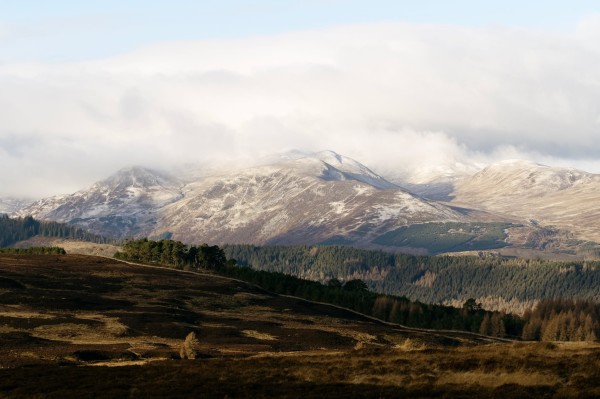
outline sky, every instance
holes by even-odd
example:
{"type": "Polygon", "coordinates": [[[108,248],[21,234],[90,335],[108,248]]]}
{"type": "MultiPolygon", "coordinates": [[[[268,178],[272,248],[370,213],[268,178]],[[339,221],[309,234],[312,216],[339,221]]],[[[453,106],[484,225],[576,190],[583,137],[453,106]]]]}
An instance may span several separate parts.
{"type": "Polygon", "coordinates": [[[417,181],[431,172],[467,171],[508,158],[521,158],[555,166],[571,166],[600,174],[600,3],[596,1],[404,1],[310,0],[132,1],[0,0],[0,169],[0,195],[37,197],[73,192],[132,164],[164,168],[190,163],[238,162],[293,149],[312,151],[330,149],[359,160],[381,174],[417,181]]]}

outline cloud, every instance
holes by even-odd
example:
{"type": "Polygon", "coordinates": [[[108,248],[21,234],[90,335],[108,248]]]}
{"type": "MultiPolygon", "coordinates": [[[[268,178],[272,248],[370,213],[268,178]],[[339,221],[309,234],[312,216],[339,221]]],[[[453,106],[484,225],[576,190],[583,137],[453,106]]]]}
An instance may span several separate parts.
{"type": "Polygon", "coordinates": [[[596,16],[584,20],[573,33],[563,34],[526,30],[389,23],[349,26],[244,39],[157,43],[118,57],[88,62],[56,64],[0,65],[0,167],[16,172],[0,178],[0,194],[46,194],[60,190],[74,190],[125,165],[138,163],[161,168],[175,163],[257,157],[290,148],[309,150],[333,149],[387,173],[411,174],[420,169],[496,161],[504,155],[590,167],[600,172],[600,164],[594,161],[600,153],[600,56],[597,44],[600,21],[596,16]],[[60,176],[61,183],[41,182],[34,170],[43,170],[43,175],[60,176]]]}

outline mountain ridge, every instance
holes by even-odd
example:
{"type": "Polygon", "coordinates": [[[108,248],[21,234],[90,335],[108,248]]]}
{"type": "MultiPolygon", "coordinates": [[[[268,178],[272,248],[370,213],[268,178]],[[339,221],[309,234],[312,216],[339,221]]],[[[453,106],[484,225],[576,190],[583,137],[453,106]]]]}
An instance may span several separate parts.
{"type": "Polygon", "coordinates": [[[143,226],[153,223],[155,211],[168,203],[181,197],[181,183],[176,179],[161,172],[138,166],[130,166],[121,169],[114,174],[103,180],[95,183],[87,189],[80,190],[72,194],[60,195],[39,200],[12,214],[19,217],[32,216],[38,219],[45,219],[76,224],[100,234],[116,237],[121,237],[138,234],[144,230],[143,226]]]}
{"type": "Polygon", "coordinates": [[[454,187],[451,203],[481,210],[505,213],[536,223],[573,231],[578,238],[600,242],[600,228],[595,222],[600,216],[600,175],[571,168],[552,167],[531,162],[518,160],[509,160],[488,166],[469,178],[457,182],[454,187]]]}
{"type": "MultiPolygon", "coordinates": [[[[167,173],[136,166],[126,167],[105,179],[75,193],[42,199],[11,214],[73,223],[97,233],[115,237],[137,236],[170,237],[186,242],[274,244],[315,244],[324,243],[353,245],[368,248],[379,248],[382,241],[390,244],[389,250],[397,251],[401,242],[424,242],[405,239],[407,234],[418,231],[434,232],[443,236],[458,235],[480,231],[473,223],[523,223],[523,227],[504,230],[506,245],[531,245],[531,234],[545,235],[536,231],[547,226],[575,232],[575,238],[600,241],[600,229],[592,223],[600,213],[596,200],[600,199],[600,176],[570,168],[556,168],[520,160],[508,160],[487,166],[471,176],[454,179],[445,183],[446,196],[431,200],[431,196],[417,194],[390,181],[356,160],[328,150],[314,153],[292,151],[260,160],[256,166],[215,168],[176,177],[167,173]],[[431,228],[413,229],[390,235],[402,227],[434,222],[431,228]],[[443,227],[448,222],[465,224],[465,230],[443,227]],[[376,239],[386,233],[386,240],[376,239]]],[[[553,239],[571,240],[569,234],[556,233],[553,239]]],[[[421,185],[421,189],[440,190],[434,181],[429,187],[421,185]]],[[[405,248],[420,253],[420,248],[405,248]]],[[[495,233],[496,240],[503,238],[495,233]]]]}

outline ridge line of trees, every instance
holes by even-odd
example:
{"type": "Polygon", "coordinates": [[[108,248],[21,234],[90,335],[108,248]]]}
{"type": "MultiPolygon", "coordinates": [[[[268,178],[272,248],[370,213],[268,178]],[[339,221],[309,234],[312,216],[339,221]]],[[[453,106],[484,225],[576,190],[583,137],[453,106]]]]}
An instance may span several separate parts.
{"type": "Polygon", "coordinates": [[[26,240],[37,235],[48,237],[65,238],[104,244],[118,244],[120,241],[94,234],[83,229],[69,224],[50,221],[39,221],[30,216],[22,218],[11,218],[5,214],[0,214],[0,247],[6,247],[14,244],[20,241],[26,240]]]}
{"type": "Polygon", "coordinates": [[[0,254],[17,254],[40,255],[65,255],[66,253],[65,249],[61,247],[29,247],[27,248],[0,248],[0,254]]]}

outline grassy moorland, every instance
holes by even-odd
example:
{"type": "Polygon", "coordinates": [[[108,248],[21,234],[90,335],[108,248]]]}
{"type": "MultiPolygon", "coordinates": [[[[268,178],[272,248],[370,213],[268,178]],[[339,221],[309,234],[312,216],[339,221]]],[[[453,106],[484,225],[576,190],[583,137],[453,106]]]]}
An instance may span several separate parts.
{"type": "Polygon", "coordinates": [[[597,382],[600,375],[600,347],[594,344],[576,343],[562,344],[506,342],[460,332],[438,333],[385,324],[339,308],[275,295],[249,284],[212,275],[130,265],[109,259],[79,255],[34,255],[0,254],[0,397],[18,398],[25,397],[59,398],[74,397],[306,397],[598,397],[600,393],[597,382]],[[180,348],[189,332],[196,332],[195,360],[180,360],[180,348]]]}

